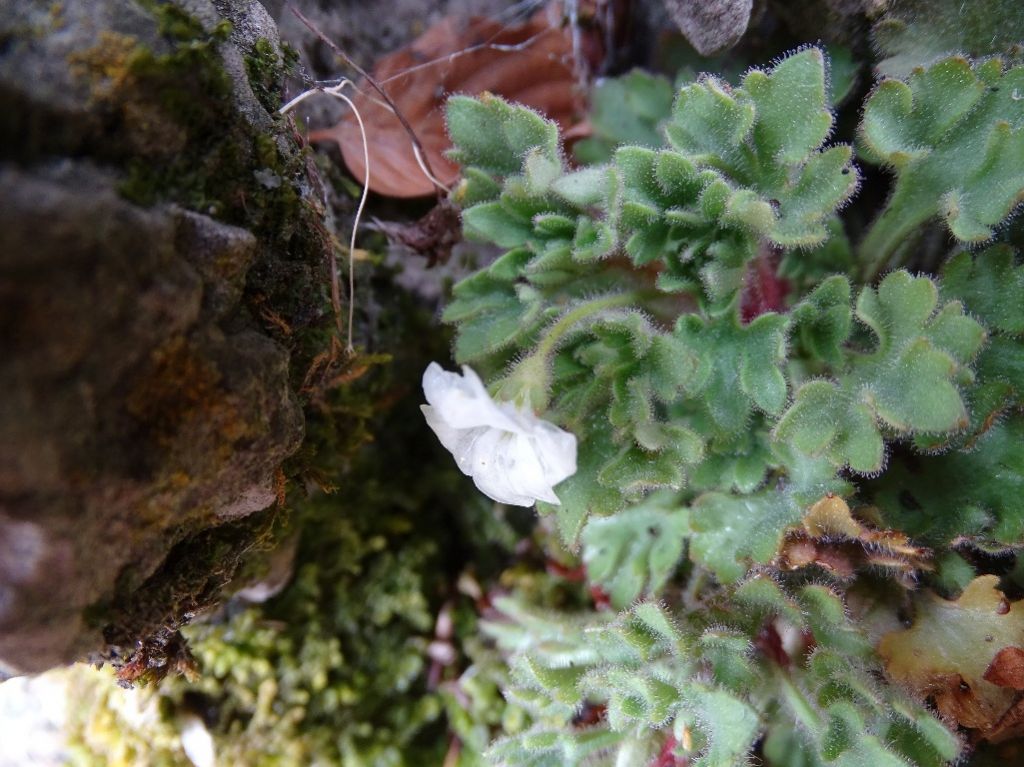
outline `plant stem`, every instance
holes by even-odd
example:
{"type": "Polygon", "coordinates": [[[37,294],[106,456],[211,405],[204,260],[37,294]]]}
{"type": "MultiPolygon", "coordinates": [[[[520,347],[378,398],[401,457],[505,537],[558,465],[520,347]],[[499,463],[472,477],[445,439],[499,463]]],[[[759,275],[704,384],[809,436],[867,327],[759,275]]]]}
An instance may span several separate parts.
{"type": "MultiPolygon", "coordinates": [[[[885,208],[872,225],[858,248],[863,265],[862,274],[865,283],[871,283],[884,269],[899,267],[902,263],[891,263],[893,256],[915,231],[936,212],[922,205],[916,209],[903,202],[904,195],[899,199],[894,195],[885,208]]],[[[910,248],[905,248],[904,253],[909,252],[910,248]]]]}
{"type": "Polygon", "coordinates": [[[542,338],[532,355],[546,360],[575,325],[593,315],[609,309],[641,303],[647,296],[646,292],[636,291],[610,295],[583,303],[567,311],[552,324],[542,338]]]}
{"type": "Polygon", "coordinates": [[[822,727],[821,718],[800,690],[794,685],[785,672],[780,669],[776,669],[774,676],[781,690],[785,703],[796,720],[809,732],[819,731],[822,727]]]}

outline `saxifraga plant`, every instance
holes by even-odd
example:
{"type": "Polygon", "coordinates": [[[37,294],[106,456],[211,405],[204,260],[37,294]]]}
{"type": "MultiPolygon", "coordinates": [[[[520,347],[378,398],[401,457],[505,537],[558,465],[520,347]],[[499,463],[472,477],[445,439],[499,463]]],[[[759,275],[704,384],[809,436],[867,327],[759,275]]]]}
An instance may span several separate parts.
{"type": "MultiPolygon", "coordinates": [[[[529,728],[493,742],[486,758],[497,765],[741,765],[944,765],[960,758],[977,744],[1019,735],[1021,674],[1008,671],[1024,654],[1024,609],[1009,601],[1021,588],[1011,563],[1024,538],[1024,267],[1010,245],[974,246],[994,238],[1024,194],[1024,68],[953,56],[877,86],[862,111],[857,152],[895,174],[894,193],[851,255],[839,211],[859,190],[851,146],[826,144],[833,126],[823,52],[812,47],[745,75],[735,87],[709,75],[681,89],[664,124],[662,147],[616,146],[608,163],[571,169],[560,154],[557,127],[537,114],[494,97],[450,99],[447,124],[465,176],[456,194],[467,235],[504,251],[493,263],[457,284],[443,317],[456,328],[455,359],[477,371],[501,409],[527,425],[508,439],[525,449],[538,417],[577,437],[577,471],[554,488],[560,503],[538,502],[539,512],[614,609],[569,613],[542,611],[513,595],[496,602],[501,616],[485,625],[512,669],[506,698],[533,718],[529,728]],[[936,219],[949,230],[952,251],[936,273],[909,273],[916,230],[936,219]]],[[[480,445],[443,432],[464,458],[480,445]]]]}

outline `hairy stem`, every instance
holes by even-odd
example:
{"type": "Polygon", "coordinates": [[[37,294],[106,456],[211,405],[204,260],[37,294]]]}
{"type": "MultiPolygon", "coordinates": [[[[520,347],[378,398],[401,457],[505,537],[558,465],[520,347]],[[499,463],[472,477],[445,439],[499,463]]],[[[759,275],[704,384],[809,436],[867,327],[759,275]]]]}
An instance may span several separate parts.
{"type": "Polygon", "coordinates": [[[903,262],[893,262],[893,256],[915,231],[935,213],[932,209],[921,206],[913,207],[894,196],[871,226],[859,249],[862,265],[862,275],[865,282],[870,284],[883,270],[901,267],[903,262]]]}
{"type": "Polygon", "coordinates": [[[559,344],[574,328],[579,323],[605,310],[640,304],[647,298],[651,297],[648,293],[639,291],[633,291],[625,293],[614,294],[591,300],[577,306],[566,312],[547,329],[532,356],[547,359],[555,350],[559,344]]]}

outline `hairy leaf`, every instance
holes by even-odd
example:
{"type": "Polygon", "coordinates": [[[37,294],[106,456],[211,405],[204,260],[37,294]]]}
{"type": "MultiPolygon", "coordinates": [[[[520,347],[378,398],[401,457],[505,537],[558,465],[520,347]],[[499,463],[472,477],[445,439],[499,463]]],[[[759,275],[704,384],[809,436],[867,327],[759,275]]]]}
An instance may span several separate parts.
{"type": "Polygon", "coordinates": [[[657,595],[679,563],[689,527],[685,508],[680,507],[672,493],[654,494],[642,504],[609,517],[590,518],[582,532],[583,558],[589,581],[598,585],[608,593],[614,607],[621,609],[627,607],[640,597],[657,595]]]}
{"type": "Polygon", "coordinates": [[[916,538],[933,545],[946,545],[955,538],[964,537],[986,546],[1019,546],[1024,539],[1024,446],[1024,418],[1018,415],[994,426],[969,449],[953,451],[943,455],[902,458],[868,488],[874,501],[880,508],[887,524],[905,531],[916,538]]]}
{"type": "Polygon", "coordinates": [[[921,432],[950,432],[967,424],[967,411],[956,384],[958,374],[976,353],[985,335],[980,325],[965,315],[959,303],[951,302],[939,307],[937,287],[929,278],[914,278],[902,271],[889,274],[876,289],[866,288],[857,300],[856,317],[876,335],[877,345],[873,352],[855,355],[836,381],[816,380],[804,384],[776,428],[775,437],[811,455],[825,455],[835,464],[868,474],[880,471],[884,462],[883,428],[892,434],[908,436],[921,432]]]}
{"type": "Polygon", "coordinates": [[[783,246],[808,246],[823,242],[827,238],[826,221],[833,211],[854,193],[858,177],[850,162],[851,150],[844,146],[820,149],[833,124],[826,100],[824,57],[819,49],[811,48],[783,59],[770,73],[755,69],[744,77],[741,87],[733,89],[712,77],[682,89],[675,105],[673,117],[666,129],[670,144],[698,165],[705,165],[722,172],[726,179],[750,190],[759,204],[770,204],[770,214],[741,214],[736,219],[783,246]]]}
{"type": "Polygon", "coordinates": [[[677,324],[674,335],[684,347],[693,351],[697,358],[710,361],[710,367],[699,391],[714,392],[713,396],[702,397],[701,403],[717,428],[726,434],[734,433],[745,427],[755,409],[771,414],[779,414],[786,405],[787,384],[781,368],[786,352],[785,334],[788,324],[787,317],[769,313],[761,315],[748,325],[741,326],[734,312],[713,320],[704,320],[695,315],[683,315],[677,324]]]}
{"type": "Polygon", "coordinates": [[[692,505],[690,515],[692,532],[691,555],[696,561],[711,569],[722,582],[731,583],[742,578],[751,564],[769,562],[777,555],[785,530],[799,521],[808,506],[823,495],[829,493],[841,493],[846,489],[843,482],[836,479],[834,468],[827,461],[782,453],[775,459],[779,468],[779,484],[749,495],[735,495],[718,492],[703,494],[692,505]]]}
{"type": "Polygon", "coordinates": [[[649,74],[641,70],[633,70],[625,76],[600,80],[592,90],[590,120],[593,131],[591,136],[578,142],[573,149],[577,157],[587,165],[608,161],[616,147],[625,144],[656,148],[664,144],[660,126],[670,115],[674,93],[670,82],[663,77],[649,74]]]}
{"type": "Polygon", "coordinates": [[[958,240],[972,243],[990,240],[998,227],[1024,198],[1024,98],[1024,66],[1003,71],[999,58],[972,65],[966,58],[951,57],[911,73],[908,81],[884,80],[867,101],[860,130],[865,158],[891,167],[897,178],[892,196],[860,247],[864,259],[876,270],[885,265],[892,253],[926,221],[939,216],[958,240]]]}
{"type": "Polygon", "coordinates": [[[944,56],[957,53],[978,58],[993,55],[1005,55],[1014,63],[1024,63],[1024,19],[1016,0],[973,0],[968,4],[958,0],[903,0],[897,3],[888,3],[883,6],[884,12],[876,22],[873,31],[874,40],[884,58],[877,65],[878,72],[890,77],[907,77],[917,66],[925,66],[944,56]]]}

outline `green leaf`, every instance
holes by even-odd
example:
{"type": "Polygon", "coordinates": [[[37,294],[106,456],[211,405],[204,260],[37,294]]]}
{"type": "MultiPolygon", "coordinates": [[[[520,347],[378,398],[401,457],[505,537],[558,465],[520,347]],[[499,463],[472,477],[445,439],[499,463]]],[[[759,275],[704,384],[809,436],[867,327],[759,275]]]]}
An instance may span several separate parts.
{"type": "Polygon", "coordinates": [[[1024,403],[1024,305],[1020,298],[1024,291],[1024,267],[1018,266],[1015,252],[1007,246],[995,246],[973,256],[963,252],[955,256],[943,268],[942,291],[945,297],[962,300],[969,312],[981,319],[995,332],[981,352],[975,365],[976,379],[968,391],[971,416],[970,427],[963,433],[950,440],[935,440],[921,446],[928,450],[940,450],[955,446],[968,446],[976,441],[1006,413],[1024,403]]]}
{"type": "Polygon", "coordinates": [[[827,239],[817,246],[784,252],[778,268],[778,275],[791,283],[794,295],[799,295],[807,290],[811,289],[828,276],[839,274],[852,275],[854,271],[854,257],[841,220],[834,214],[824,222],[827,233],[827,239]]]}
{"type": "Polygon", "coordinates": [[[967,411],[955,382],[964,365],[977,353],[985,334],[980,325],[964,315],[958,302],[950,302],[938,309],[938,290],[929,278],[914,278],[902,271],[889,274],[876,290],[867,287],[858,298],[856,316],[875,333],[878,342],[875,351],[853,357],[847,371],[836,381],[809,381],[798,390],[793,404],[777,424],[774,437],[810,455],[825,455],[838,466],[849,465],[853,470],[868,474],[880,471],[884,461],[883,427],[905,437],[921,432],[952,432],[967,424],[967,411]]]}
{"type": "Polygon", "coordinates": [[[886,524],[906,532],[917,540],[932,545],[946,545],[955,538],[963,536],[984,545],[1019,546],[1024,539],[1024,446],[1024,418],[1018,415],[992,427],[968,449],[951,452],[943,455],[896,461],[883,476],[865,488],[882,512],[886,524]]]}
{"type": "Polygon", "coordinates": [[[874,41],[883,58],[876,66],[881,74],[891,77],[907,77],[915,67],[925,66],[944,56],[957,53],[979,58],[994,55],[1011,56],[1011,63],[1024,63],[1024,21],[1017,0],[973,0],[969,4],[958,0],[902,0],[882,6],[884,11],[873,28],[874,41]]]}
{"type": "Polygon", "coordinates": [[[843,494],[845,485],[836,479],[834,468],[826,461],[781,454],[777,458],[780,468],[780,478],[776,485],[749,495],[733,495],[717,492],[705,493],[693,503],[690,510],[691,537],[691,558],[712,570],[720,581],[731,584],[743,577],[752,564],[769,562],[776,557],[786,529],[798,523],[809,505],[827,493],[843,494]]]}
{"type": "Polygon", "coordinates": [[[575,548],[580,532],[589,514],[607,515],[621,510],[625,504],[622,493],[615,488],[600,484],[597,479],[598,475],[609,462],[615,458],[618,449],[609,431],[602,429],[596,429],[588,434],[588,438],[580,442],[577,462],[578,468],[576,473],[558,485],[557,494],[561,503],[557,506],[541,502],[537,506],[539,514],[554,516],[560,537],[567,547],[575,548]]]}
{"type": "Polygon", "coordinates": [[[941,217],[957,240],[973,243],[987,241],[1024,197],[1024,100],[1013,96],[1024,92],[1024,66],[1001,72],[999,59],[973,65],[965,58],[953,57],[912,72],[907,83],[885,79],[866,102],[860,133],[866,158],[892,168],[897,178],[891,198],[860,247],[871,272],[881,269],[921,224],[934,217],[941,217]]]}
{"type": "Polygon", "coordinates": [[[770,73],[755,69],[746,75],[740,88],[732,89],[712,77],[682,89],[666,132],[669,142],[695,164],[710,167],[722,173],[725,180],[743,188],[744,194],[734,195],[729,185],[719,186],[715,196],[702,196],[704,214],[715,219],[729,210],[724,222],[741,225],[785,247],[818,245],[829,237],[827,225],[833,212],[854,193],[858,177],[850,161],[852,151],[844,145],[821,150],[833,122],[826,99],[824,55],[812,47],[783,59],[770,73]]]}
{"type": "Polygon", "coordinates": [[[752,100],[757,113],[757,119],[754,129],[754,143],[763,161],[770,160],[781,165],[800,163],[824,142],[832,126],[832,115],[825,107],[825,74],[824,57],[820,49],[812,47],[784,59],[769,73],[754,69],[743,79],[743,87],[752,100]]]}
{"type": "Polygon", "coordinates": [[[749,99],[733,94],[725,83],[710,77],[681,89],[675,103],[671,121],[666,127],[666,134],[671,145],[695,162],[730,171],[754,124],[755,108],[749,99]]]}
{"type": "Polygon", "coordinates": [[[859,79],[859,72],[863,65],[855,59],[852,51],[844,46],[829,44],[826,48],[830,64],[827,81],[830,92],[830,101],[837,105],[842,104],[852,93],[859,79]]]}
{"type": "MultiPolygon", "coordinates": [[[[690,488],[699,492],[718,490],[749,494],[763,485],[773,461],[765,416],[756,414],[747,428],[729,435],[718,435],[707,445],[704,459],[690,472],[690,488]]],[[[702,418],[702,431],[708,427],[703,424],[702,418]]]]}
{"type": "Polygon", "coordinates": [[[562,728],[547,729],[539,725],[529,731],[513,736],[498,739],[491,746],[486,755],[487,763],[501,767],[512,765],[516,767],[576,767],[585,763],[587,759],[617,746],[623,739],[623,735],[603,728],[594,728],[569,735],[562,728]]]}
{"type": "Polygon", "coordinates": [[[846,614],[846,608],[841,597],[829,588],[818,585],[809,585],[800,590],[798,600],[817,643],[833,652],[869,660],[873,657],[873,649],[870,641],[849,619],[846,614]]]}
{"type": "Polygon", "coordinates": [[[653,147],[662,146],[661,125],[669,116],[674,96],[672,86],[667,79],[637,69],[624,76],[599,80],[591,94],[591,108],[589,117],[592,128],[592,135],[576,144],[573,151],[584,164],[594,164],[607,161],[616,147],[625,144],[653,147]]]}
{"type": "Polygon", "coordinates": [[[805,617],[800,606],[787,596],[777,582],[764,573],[753,576],[736,586],[732,596],[736,604],[743,608],[741,612],[747,625],[754,631],[759,630],[764,621],[770,617],[780,617],[796,628],[805,628],[805,617]]]}
{"type": "Polygon", "coordinates": [[[673,655],[677,654],[684,639],[669,613],[659,602],[645,601],[634,606],[629,613],[629,622],[639,626],[657,638],[663,648],[673,655]]]}
{"type": "Polygon", "coordinates": [[[757,713],[747,704],[732,694],[697,682],[692,682],[686,686],[684,693],[684,704],[692,714],[698,727],[707,739],[707,749],[692,763],[697,767],[734,767],[745,762],[747,755],[760,729],[757,713]]]}
{"type": "Polygon", "coordinates": [[[448,131],[454,147],[450,155],[455,161],[465,166],[472,166],[491,174],[505,176],[520,173],[529,150],[538,149],[541,157],[560,164],[558,148],[558,131],[556,125],[528,108],[511,104],[496,96],[486,94],[478,98],[453,96],[446,102],[446,116],[448,131]]]}
{"type": "Polygon", "coordinates": [[[650,452],[634,446],[628,446],[621,449],[617,456],[603,466],[597,478],[601,486],[620,492],[626,499],[635,500],[643,496],[647,491],[662,488],[680,489],[685,483],[684,468],[674,451],[650,452]]]}
{"type": "Polygon", "coordinates": [[[801,519],[802,510],[781,496],[765,493],[752,496],[735,496],[722,493],[709,493],[700,497],[691,508],[693,533],[692,556],[713,571],[720,580],[727,583],[734,582],[744,576],[750,563],[771,561],[777,553],[783,531],[801,519]]]}
{"type": "Polygon", "coordinates": [[[576,261],[587,262],[601,259],[611,254],[616,245],[615,233],[607,223],[600,221],[596,222],[585,216],[581,216],[578,220],[577,227],[573,235],[572,256],[576,261]]]}
{"type": "Polygon", "coordinates": [[[625,608],[642,596],[649,597],[658,595],[668,579],[674,572],[682,556],[685,537],[689,530],[688,514],[671,493],[656,493],[637,506],[608,517],[591,517],[584,528],[581,537],[583,549],[582,555],[589,581],[600,586],[609,596],[613,605],[619,609],[625,608]]]}
{"type": "Polygon", "coordinates": [[[798,388],[794,403],[778,423],[773,437],[808,455],[825,455],[836,465],[849,465],[853,470],[868,474],[879,471],[885,462],[884,442],[869,404],[853,400],[836,384],[826,381],[811,381],[798,388]]]}
{"type": "Polygon", "coordinates": [[[677,340],[711,368],[705,377],[701,375],[701,403],[721,431],[727,434],[737,432],[746,426],[754,408],[773,414],[779,414],[786,404],[787,386],[781,367],[785,358],[787,318],[773,313],[762,314],[746,326],[740,325],[734,311],[711,322],[693,314],[683,315],[678,322],[674,334],[677,340]]]}
{"type": "Polygon", "coordinates": [[[483,309],[477,302],[471,322],[466,320],[460,325],[455,344],[455,359],[461,364],[473,362],[513,345],[534,331],[541,321],[541,305],[536,302],[524,302],[517,295],[496,291],[483,309]]]}
{"type": "Polygon", "coordinates": [[[596,205],[607,200],[611,194],[612,190],[611,183],[607,169],[602,167],[587,168],[563,175],[552,184],[552,191],[568,202],[580,208],[596,205]]]}
{"type": "Polygon", "coordinates": [[[711,372],[710,360],[700,355],[697,349],[693,349],[681,339],[672,334],[659,334],[654,337],[647,359],[649,374],[654,393],[666,402],[674,401],[680,393],[693,394],[703,389],[711,372]]]}
{"type": "Polygon", "coordinates": [[[756,681],[757,674],[752,660],[753,646],[746,634],[718,627],[708,628],[700,637],[699,644],[703,659],[710,664],[714,680],[730,690],[741,693],[749,691],[756,681]]]}
{"type": "Polygon", "coordinates": [[[974,256],[965,252],[958,253],[945,264],[942,271],[941,290],[943,297],[949,300],[959,299],[973,316],[978,317],[988,328],[1011,334],[1024,334],[1024,266],[1017,266],[1014,250],[1008,246],[999,245],[987,249],[974,256]]]}
{"type": "Polygon", "coordinates": [[[845,277],[835,276],[825,280],[791,311],[791,318],[802,346],[814,357],[835,367],[841,366],[844,360],[843,345],[850,336],[852,321],[850,306],[851,290],[849,282],[845,277]]]}
{"type": "Polygon", "coordinates": [[[464,233],[469,237],[490,242],[505,248],[515,248],[526,243],[533,232],[533,224],[529,218],[518,215],[510,210],[499,201],[474,205],[463,212],[464,233]]]}

